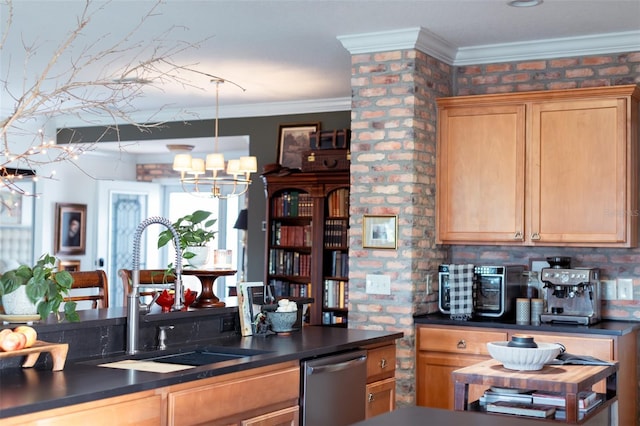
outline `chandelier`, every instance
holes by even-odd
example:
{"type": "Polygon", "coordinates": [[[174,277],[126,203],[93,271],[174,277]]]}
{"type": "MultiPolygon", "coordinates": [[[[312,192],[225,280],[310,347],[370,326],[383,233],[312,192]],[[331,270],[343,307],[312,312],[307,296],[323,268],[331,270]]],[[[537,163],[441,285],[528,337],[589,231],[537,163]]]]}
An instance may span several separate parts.
{"type": "Polygon", "coordinates": [[[180,172],[180,179],[183,190],[187,192],[221,198],[237,197],[247,192],[251,183],[250,174],[257,172],[257,160],[255,156],[243,156],[238,159],[230,159],[225,163],[224,154],[219,152],[219,133],[218,129],[219,115],[219,86],[226,81],[217,77],[212,80],[216,85],[215,134],[214,152],[207,155],[205,159],[193,157],[188,153],[180,153],[175,155],[173,162],[173,170],[180,172]]]}

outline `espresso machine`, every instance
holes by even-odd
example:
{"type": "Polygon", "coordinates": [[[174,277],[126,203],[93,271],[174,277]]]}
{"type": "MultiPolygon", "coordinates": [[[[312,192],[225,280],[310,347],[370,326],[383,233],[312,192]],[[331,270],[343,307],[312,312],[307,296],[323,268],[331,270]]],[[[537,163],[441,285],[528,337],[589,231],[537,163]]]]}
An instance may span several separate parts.
{"type": "Polygon", "coordinates": [[[566,323],[588,325],[599,322],[601,318],[601,299],[599,275],[599,268],[572,268],[566,264],[560,265],[550,261],[552,267],[541,269],[541,279],[544,285],[544,290],[547,303],[546,309],[541,316],[541,321],[548,323],[566,323]]]}

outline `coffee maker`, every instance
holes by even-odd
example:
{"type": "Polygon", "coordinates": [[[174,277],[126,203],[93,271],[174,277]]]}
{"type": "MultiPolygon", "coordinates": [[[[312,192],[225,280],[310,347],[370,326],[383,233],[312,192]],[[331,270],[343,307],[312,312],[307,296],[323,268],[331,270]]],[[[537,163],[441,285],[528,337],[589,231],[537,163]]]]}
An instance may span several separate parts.
{"type": "Polygon", "coordinates": [[[547,258],[550,268],[543,268],[541,272],[541,279],[543,283],[547,304],[545,311],[541,316],[541,321],[548,323],[568,323],[586,325],[597,323],[601,318],[601,299],[599,275],[599,268],[570,268],[570,258],[547,258]]]}

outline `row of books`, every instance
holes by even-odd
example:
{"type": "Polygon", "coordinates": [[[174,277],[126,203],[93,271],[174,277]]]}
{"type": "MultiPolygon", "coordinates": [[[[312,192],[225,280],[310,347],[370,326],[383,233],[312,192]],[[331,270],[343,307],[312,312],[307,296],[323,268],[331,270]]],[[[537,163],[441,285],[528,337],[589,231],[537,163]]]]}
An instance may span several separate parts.
{"type": "Polygon", "coordinates": [[[326,248],[337,247],[348,247],[348,219],[328,219],[325,221],[324,234],[324,245],[326,248]]]}
{"type": "Polygon", "coordinates": [[[285,275],[310,276],[311,266],[311,255],[294,251],[290,251],[282,249],[271,249],[269,253],[269,273],[273,275],[285,275]]]}
{"type": "Polygon", "coordinates": [[[349,190],[345,188],[340,188],[330,193],[327,200],[328,215],[334,217],[345,217],[349,215],[349,190]]]}
{"type": "Polygon", "coordinates": [[[274,245],[304,247],[310,247],[312,244],[312,224],[304,225],[284,225],[277,221],[273,221],[272,225],[271,244],[274,245]]]}
{"type": "MultiPolygon", "coordinates": [[[[504,389],[498,389],[492,388],[485,391],[484,395],[480,397],[479,402],[480,406],[485,407],[487,412],[510,414],[532,417],[545,418],[553,417],[558,420],[562,420],[566,419],[566,400],[564,395],[560,392],[526,391],[515,392],[504,389]]],[[[578,415],[579,419],[584,418],[585,414],[592,410],[604,401],[602,396],[593,391],[585,391],[578,394],[578,415]]]]}
{"type": "Polygon", "coordinates": [[[323,312],[322,317],[322,324],[325,325],[334,325],[338,324],[345,325],[347,324],[347,316],[345,315],[341,315],[337,313],[333,312],[323,312]]]}
{"type": "Polygon", "coordinates": [[[323,306],[326,308],[335,308],[344,309],[347,307],[348,295],[348,282],[340,280],[324,280],[324,289],[323,306]]]}
{"type": "Polygon", "coordinates": [[[334,250],[336,251],[327,252],[328,258],[325,262],[326,267],[325,272],[325,276],[338,277],[348,277],[348,272],[349,266],[348,259],[348,253],[341,251],[334,250]]]}
{"type": "Polygon", "coordinates": [[[283,297],[310,297],[310,284],[295,283],[284,280],[277,280],[273,279],[269,281],[274,297],[278,298],[283,297]]]}
{"type": "Polygon", "coordinates": [[[272,216],[277,217],[309,217],[313,215],[313,200],[310,194],[297,191],[292,191],[288,192],[284,192],[272,198],[272,216]]]}

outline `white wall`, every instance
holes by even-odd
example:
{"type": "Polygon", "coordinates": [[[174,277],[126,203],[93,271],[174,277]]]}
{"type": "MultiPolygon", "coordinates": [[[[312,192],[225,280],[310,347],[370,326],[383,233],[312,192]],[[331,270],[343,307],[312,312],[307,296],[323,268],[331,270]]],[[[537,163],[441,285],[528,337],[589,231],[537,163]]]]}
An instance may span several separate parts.
{"type": "Polygon", "coordinates": [[[135,160],[124,155],[116,154],[110,156],[94,153],[87,153],[74,163],[55,163],[39,169],[38,174],[48,175],[52,170],[56,170],[55,179],[40,179],[35,186],[39,196],[36,203],[34,259],[45,253],[54,253],[56,203],[74,203],[87,205],[86,241],[88,242],[85,255],[59,255],[60,259],[73,259],[81,261],[81,268],[85,270],[94,269],[96,265],[97,250],[95,246],[97,227],[107,225],[98,223],[97,209],[98,201],[97,184],[98,180],[135,180],[136,170],[135,160]]]}

